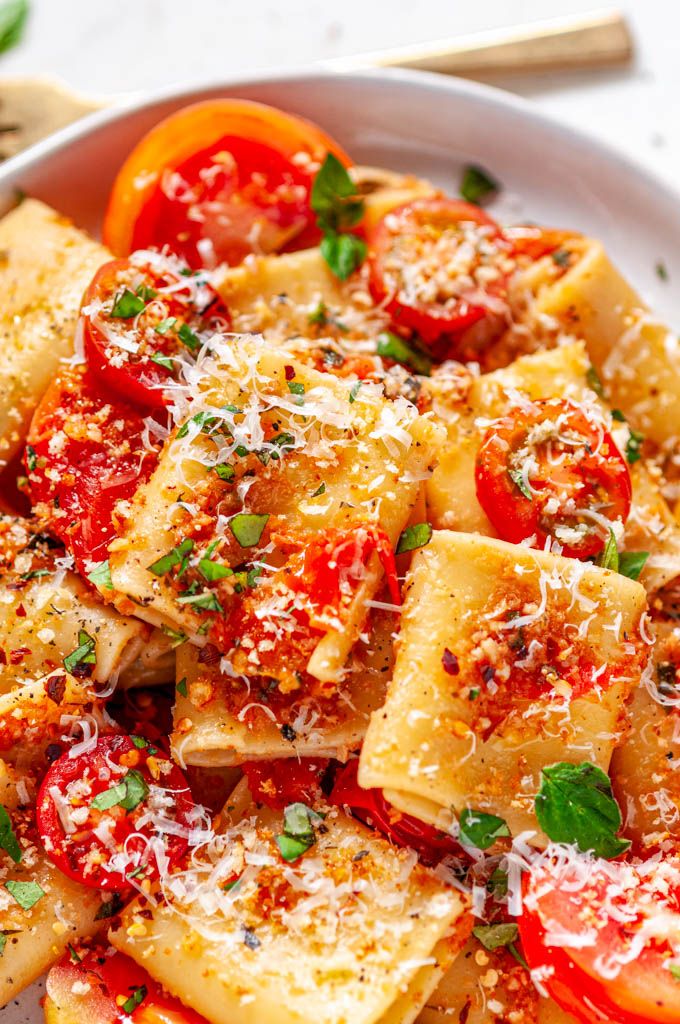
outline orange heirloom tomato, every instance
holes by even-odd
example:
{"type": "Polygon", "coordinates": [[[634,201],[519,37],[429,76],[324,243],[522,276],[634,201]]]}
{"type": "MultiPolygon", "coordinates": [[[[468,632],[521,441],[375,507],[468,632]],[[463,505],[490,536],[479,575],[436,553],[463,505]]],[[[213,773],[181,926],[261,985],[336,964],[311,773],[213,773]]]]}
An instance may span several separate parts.
{"type": "Polygon", "coordinates": [[[523,949],[533,977],[565,1011],[574,1015],[581,1024],[679,1024],[680,1012],[680,861],[675,859],[621,862],[557,857],[537,863],[525,877],[523,914],[518,923],[523,949]]]}
{"type": "Polygon", "coordinates": [[[309,247],[321,238],[309,200],[315,174],[329,151],[348,167],[351,161],[338,144],[314,124],[268,106],[241,99],[220,99],[198,103],[179,110],[154,127],[135,147],[118,173],[110,197],[103,228],[103,239],[116,256],[125,256],[136,249],[166,246],[173,252],[184,257],[192,267],[214,267],[222,263],[236,265],[250,253],[267,253],[309,247]]]}

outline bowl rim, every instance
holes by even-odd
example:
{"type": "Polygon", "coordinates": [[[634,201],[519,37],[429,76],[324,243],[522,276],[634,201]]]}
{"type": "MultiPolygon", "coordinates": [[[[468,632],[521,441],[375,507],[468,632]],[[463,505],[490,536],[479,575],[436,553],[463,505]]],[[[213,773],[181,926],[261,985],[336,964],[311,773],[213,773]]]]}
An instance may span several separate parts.
{"type": "Polygon", "coordinates": [[[187,99],[187,103],[200,102],[201,95],[237,87],[294,83],[311,87],[318,82],[335,82],[340,90],[347,81],[369,87],[398,85],[414,91],[435,92],[473,104],[504,110],[520,120],[531,123],[547,134],[560,138],[571,147],[597,156],[606,162],[618,165],[663,199],[680,207],[680,191],[659,176],[642,161],[608,142],[602,141],[586,130],[561,122],[558,118],[542,111],[538,103],[496,86],[450,75],[405,68],[367,68],[359,71],[320,65],[316,66],[305,65],[288,68],[274,68],[254,73],[239,73],[217,77],[202,77],[147,90],[139,90],[113,98],[112,104],[88,114],[34,144],[15,156],[7,159],[0,167],[0,187],[27,169],[42,162],[104,126],[124,119],[132,113],[169,101],[187,99]]]}

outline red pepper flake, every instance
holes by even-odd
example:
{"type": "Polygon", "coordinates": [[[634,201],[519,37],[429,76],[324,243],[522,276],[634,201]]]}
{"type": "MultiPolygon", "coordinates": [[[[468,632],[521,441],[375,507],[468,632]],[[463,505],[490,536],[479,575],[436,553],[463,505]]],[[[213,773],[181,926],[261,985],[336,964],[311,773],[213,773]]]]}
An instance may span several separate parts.
{"type": "Polygon", "coordinates": [[[448,648],[445,648],[441,661],[443,669],[448,674],[456,676],[460,671],[459,662],[457,656],[451,652],[448,648]]]}
{"type": "Polygon", "coordinates": [[[7,656],[5,652],[1,647],[0,650],[0,665],[6,665],[7,663],[7,656]]]}
{"type": "Polygon", "coordinates": [[[26,655],[31,654],[30,648],[22,647],[10,651],[10,665],[17,665],[21,663],[26,655]]]}
{"type": "Polygon", "coordinates": [[[17,608],[15,613],[17,617],[26,617],[27,612],[22,602],[17,608]]]}
{"type": "Polygon", "coordinates": [[[286,381],[292,381],[295,377],[295,368],[291,365],[286,365],[284,368],[286,381]]]}

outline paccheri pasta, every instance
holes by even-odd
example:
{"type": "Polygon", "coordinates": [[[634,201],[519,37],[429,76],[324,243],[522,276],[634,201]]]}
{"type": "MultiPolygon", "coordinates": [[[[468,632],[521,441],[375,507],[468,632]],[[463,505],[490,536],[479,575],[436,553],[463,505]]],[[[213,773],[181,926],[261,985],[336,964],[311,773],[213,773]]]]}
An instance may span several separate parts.
{"type": "Polygon", "coordinates": [[[0,348],[0,480],[0,1001],[6,1002],[45,971],[47,1024],[306,1024],[644,1024],[680,1022],[680,684],[678,469],[678,343],[616,271],[599,243],[575,232],[496,223],[486,211],[411,176],[358,166],[322,130],[291,115],[247,101],[215,100],[178,111],[142,139],[115,178],[100,245],[30,198],[0,222],[3,344],[0,348]]]}

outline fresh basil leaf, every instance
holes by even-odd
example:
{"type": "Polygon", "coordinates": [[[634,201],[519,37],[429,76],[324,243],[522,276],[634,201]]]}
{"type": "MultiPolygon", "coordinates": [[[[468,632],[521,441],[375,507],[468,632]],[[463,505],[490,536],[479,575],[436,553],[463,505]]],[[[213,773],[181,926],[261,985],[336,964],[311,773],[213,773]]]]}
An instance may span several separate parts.
{"type": "Polygon", "coordinates": [[[37,454],[34,448],[29,444],[27,444],[26,449],[26,464],[29,472],[33,472],[37,466],[37,454]]]}
{"type": "Polygon", "coordinates": [[[596,856],[611,859],[629,848],[630,842],[616,836],[622,822],[621,810],[613,796],[610,778],[597,766],[588,762],[578,764],[560,762],[541,769],[541,786],[535,801],[535,809],[540,826],[549,838],[556,842],[575,844],[581,852],[593,851],[596,856]]]}
{"type": "Polygon", "coordinates": [[[601,567],[615,571],[619,571],[619,556],[616,539],[614,532],[610,529],[606,543],[603,549],[597,557],[596,564],[601,567]]]}
{"type": "Polygon", "coordinates": [[[128,811],[132,811],[148,796],[149,790],[148,784],[140,772],[134,769],[130,769],[119,783],[97,795],[91,802],[91,807],[101,811],[107,810],[115,806],[119,806],[128,811]]]}
{"type": "Polygon", "coordinates": [[[218,417],[206,411],[201,411],[193,416],[180,427],[177,433],[177,438],[182,438],[188,435],[189,429],[189,423],[195,423],[200,427],[201,433],[210,434],[210,428],[219,422],[218,417]]]}
{"type": "Polygon", "coordinates": [[[115,296],[110,315],[112,318],[131,319],[135,317],[145,309],[145,300],[127,288],[125,288],[115,296]]]}
{"type": "Polygon", "coordinates": [[[216,581],[232,575],[234,571],[222,563],[213,561],[211,557],[207,556],[200,559],[198,563],[198,570],[208,582],[216,581]]]}
{"type": "MultiPolygon", "coordinates": [[[[223,608],[215,594],[211,592],[206,591],[201,593],[181,595],[177,599],[177,603],[184,605],[190,605],[195,609],[214,612],[223,612],[223,608]]],[[[226,572],[225,575],[230,575],[226,572]]]]}
{"type": "Polygon", "coordinates": [[[234,478],[235,472],[234,467],[226,463],[218,464],[212,467],[213,470],[221,480],[229,482],[234,478]]]}
{"type": "Polygon", "coordinates": [[[604,398],[604,390],[602,382],[597,372],[593,366],[590,366],[586,373],[586,381],[589,388],[597,394],[600,398],[604,398]]]}
{"type": "Polygon", "coordinates": [[[4,886],[10,894],[23,909],[28,911],[42,899],[46,894],[39,884],[31,881],[20,881],[10,880],[4,883],[4,886]]]}
{"type": "Polygon", "coordinates": [[[124,903],[122,898],[119,893],[113,893],[112,898],[102,903],[95,916],[95,920],[104,920],[115,916],[123,909],[124,903]]]}
{"type": "Polygon", "coordinates": [[[182,697],[186,698],[188,694],[187,683],[186,676],[177,683],[176,687],[177,691],[182,697]]]}
{"type": "Polygon", "coordinates": [[[174,367],[174,364],[172,359],[160,353],[153,353],[150,357],[150,361],[159,366],[169,371],[173,371],[174,367]]]}
{"type": "Polygon", "coordinates": [[[78,642],[79,646],[73,651],[63,658],[63,664],[66,671],[73,674],[83,665],[96,665],[96,640],[85,631],[81,629],[78,633],[78,642]]]}
{"type": "Polygon", "coordinates": [[[390,331],[383,331],[378,336],[376,346],[377,355],[390,359],[398,363],[403,364],[422,376],[430,376],[432,364],[432,360],[427,354],[406,341],[398,335],[390,331]]]}
{"type": "Polygon", "coordinates": [[[517,940],[519,931],[517,923],[499,923],[498,924],[480,925],[473,928],[472,933],[488,951],[493,951],[499,948],[506,947],[513,943],[517,940]]]}
{"type": "Polygon", "coordinates": [[[626,458],[629,464],[633,464],[641,459],[641,448],[644,442],[644,436],[639,432],[629,427],[629,437],[626,446],[626,458]]]}
{"type": "Polygon", "coordinates": [[[344,281],[356,270],[360,267],[366,258],[367,250],[366,243],[356,235],[347,233],[341,234],[332,232],[325,235],[321,242],[320,248],[321,254],[331,270],[339,280],[344,281]]]}
{"type": "Polygon", "coordinates": [[[326,490],[325,482],[322,482],[319,486],[311,496],[312,498],[320,496],[324,494],[326,490]]]}
{"type": "Polygon", "coordinates": [[[187,635],[182,631],[177,631],[163,622],[161,625],[161,630],[172,642],[172,646],[173,648],[185,643],[188,639],[187,635]]]}
{"type": "Polygon", "coordinates": [[[256,546],[260,540],[270,517],[268,514],[240,513],[233,517],[229,522],[229,527],[233,535],[241,547],[246,548],[256,546]]]}
{"type": "Polygon", "coordinates": [[[298,859],[310,848],[310,844],[304,841],[290,837],[284,834],[274,837],[283,859],[288,862],[292,862],[298,859]]]}
{"type": "Polygon", "coordinates": [[[147,567],[147,570],[157,576],[162,576],[169,572],[175,566],[181,564],[184,557],[192,552],[194,545],[192,538],[185,538],[180,544],[169,551],[169,552],[147,567]]]}
{"type": "Polygon", "coordinates": [[[186,323],[183,323],[178,330],[177,335],[182,344],[192,352],[196,352],[201,346],[200,338],[196,335],[186,323]]]}
{"type": "Polygon", "coordinates": [[[28,0],[5,0],[0,6],[0,53],[7,51],[16,45],[21,39],[29,11],[28,0]]]}
{"type": "Polygon", "coordinates": [[[619,554],[619,565],[618,569],[619,573],[633,580],[638,580],[643,569],[647,561],[650,556],[650,552],[638,551],[624,551],[619,554]]]}
{"type": "Polygon", "coordinates": [[[323,300],[319,300],[318,304],[312,312],[308,316],[308,323],[311,325],[326,326],[329,321],[327,306],[323,300]]]}
{"type": "Polygon", "coordinates": [[[122,1010],[127,1014],[132,1014],[136,1008],[143,1002],[147,995],[147,988],[144,984],[135,989],[127,1000],[122,1005],[122,1010]]]}
{"type": "Polygon", "coordinates": [[[349,404],[353,404],[356,400],[363,382],[361,381],[356,381],[352,386],[349,393],[349,404]]]}
{"type": "Polygon", "coordinates": [[[401,554],[424,546],[428,544],[432,537],[433,531],[432,527],[429,523],[423,522],[408,526],[400,535],[396,549],[396,554],[401,554]]]}
{"type": "Polygon", "coordinates": [[[174,327],[177,321],[177,317],[168,317],[159,322],[154,329],[157,334],[164,336],[174,327]]]}
{"type": "Polygon", "coordinates": [[[299,382],[291,381],[287,384],[290,393],[299,396],[303,396],[305,393],[305,388],[303,384],[299,382]]]}
{"type": "Polygon", "coordinates": [[[521,470],[517,469],[508,469],[508,473],[510,477],[525,498],[532,502],[533,499],[532,493],[527,483],[521,470]]]}
{"type": "Polygon", "coordinates": [[[317,216],[318,226],[325,232],[336,232],[341,228],[354,226],[362,219],[364,211],[363,199],[358,195],[357,189],[346,169],[334,154],[329,152],[314,180],[310,197],[310,204],[317,216]]]}
{"type": "Polygon", "coordinates": [[[126,795],[126,787],[123,780],[114,786],[103,791],[93,798],[91,802],[91,807],[100,811],[104,811],[119,805],[126,795]]]}
{"type": "Polygon", "coordinates": [[[464,168],[460,186],[460,194],[466,201],[475,205],[481,205],[496,195],[501,189],[499,182],[495,179],[483,168],[478,165],[469,165],[464,168]]]}
{"type": "Polygon", "coordinates": [[[94,585],[100,589],[107,590],[114,590],[111,577],[109,560],[105,560],[95,564],[87,575],[87,579],[94,585]]]}
{"type": "Polygon", "coordinates": [[[13,830],[12,821],[9,814],[4,806],[0,803],[0,848],[4,850],[15,863],[20,863],[22,859],[22,850],[16,835],[13,830]]]}
{"type": "Polygon", "coordinates": [[[510,836],[510,831],[504,819],[484,812],[465,808],[460,815],[459,824],[459,837],[463,844],[484,850],[492,846],[498,838],[510,836]]]}
{"type": "Polygon", "coordinates": [[[51,571],[47,569],[38,569],[20,574],[19,579],[26,581],[47,577],[52,575],[51,571]]]}
{"type": "Polygon", "coordinates": [[[292,838],[308,841],[310,844],[314,842],[315,836],[313,824],[322,821],[322,816],[302,802],[296,802],[286,806],[284,813],[284,833],[292,838]]]}

